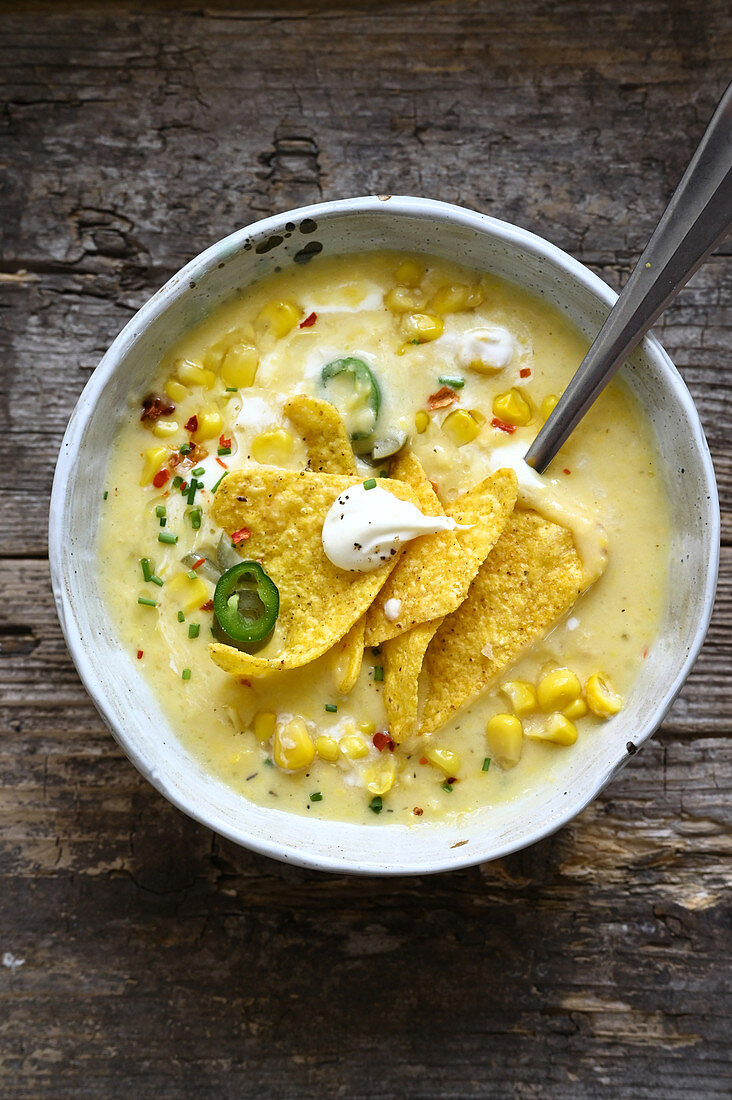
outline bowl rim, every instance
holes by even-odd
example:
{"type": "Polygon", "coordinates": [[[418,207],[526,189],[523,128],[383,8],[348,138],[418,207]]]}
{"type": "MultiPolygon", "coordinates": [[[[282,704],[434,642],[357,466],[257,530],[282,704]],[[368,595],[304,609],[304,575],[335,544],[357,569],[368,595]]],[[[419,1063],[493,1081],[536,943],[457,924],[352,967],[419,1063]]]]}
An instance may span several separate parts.
{"type": "Polygon", "coordinates": [[[82,683],[110,732],[132,763],[165,798],[190,817],[237,844],[259,854],[304,867],[335,873],[378,875],[424,875],[465,868],[522,850],[549,836],[578,816],[656,731],[678,695],[702,647],[714,607],[720,555],[720,512],[714,467],[697,409],[682,377],[655,335],[647,335],[641,345],[656,360],[693,429],[690,441],[699,458],[712,551],[707,563],[701,612],[693,639],[679,671],[631,744],[635,747],[605,768],[549,821],[537,825],[521,838],[505,842],[489,854],[480,851],[480,841],[431,858],[429,862],[367,863],[351,859],[343,849],[332,855],[307,853],[289,844],[246,832],[191,805],[148,760],[142,750],[128,742],[125,731],[118,729],[101,684],[91,666],[64,582],[63,511],[74,469],[74,457],[99,394],[138,337],[146,327],[222,261],[258,239],[284,230],[285,223],[341,215],[369,215],[387,212],[392,215],[436,219],[479,232],[487,232],[507,246],[521,247],[544,259],[585,287],[602,304],[611,308],[619,296],[601,278],[568,253],[533,232],[485,214],[442,201],[403,195],[373,195],[326,201],[284,211],[252,223],[225,236],[188,262],[145,302],[121,330],[86,383],[71,415],[59,452],[49,505],[49,564],[54,598],[65,641],[82,683]]]}

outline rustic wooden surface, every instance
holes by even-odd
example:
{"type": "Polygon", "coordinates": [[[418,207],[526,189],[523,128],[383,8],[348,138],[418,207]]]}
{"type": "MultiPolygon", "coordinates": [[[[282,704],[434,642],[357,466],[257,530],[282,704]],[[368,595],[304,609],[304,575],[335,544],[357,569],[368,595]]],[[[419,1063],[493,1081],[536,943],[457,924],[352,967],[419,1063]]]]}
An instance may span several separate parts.
{"type": "Polygon", "coordinates": [[[719,605],[703,655],[662,730],[594,804],[559,834],[514,857],[459,873],[423,879],[351,879],[296,870],[241,851],[173,810],[134,770],[102,727],[66,653],[48,589],[45,519],[55,457],[67,419],[90,372],[122,324],[175,269],[215,239],[261,215],[322,198],[381,192],[426,194],[502,216],[549,237],[619,287],[652,229],[731,74],[732,13],[726,0],[621,3],[599,0],[320,4],[226,5],[0,2],[0,475],[2,487],[0,637],[0,1094],[4,1097],[431,1097],[694,1098],[730,1095],[729,932],[732,618],[730,266],[720,253],[698,274],[657,328],[698,403],[714,456],[726,512],[719,605]]]}

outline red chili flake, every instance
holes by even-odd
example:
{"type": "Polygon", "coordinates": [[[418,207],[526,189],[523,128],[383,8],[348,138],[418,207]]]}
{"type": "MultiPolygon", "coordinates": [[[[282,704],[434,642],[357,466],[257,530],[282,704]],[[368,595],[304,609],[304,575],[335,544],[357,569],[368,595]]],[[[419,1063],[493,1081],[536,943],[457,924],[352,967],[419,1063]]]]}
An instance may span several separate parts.
{"type": "Polygon", "coordinates": [[[163,487],[169,479],[170,475],[169,470],[165,469],[161,469],[153,478],[152,484],[159,489],[163,487]]]}
{"type": "Polygon", "coordinates": [[[420,758],[419,763],[422,765],[427,765],[428,761],[426,757],[425,758],[424,756],[420,758]]]}
{"type": "Polygon", "coordinates": [[[373,735],[373,744],[379,752],[383,752],[384,749],[388,747],[389,751],[393,752],[395,748],[395,742],[386,732],[378,731],[373,735]]]}
{"type": "Polygon", "coordinates": [[[138,650],[137,653],[137,660],[142,659],[143,655],[143,650],[138,650]]]}
{"type": "Polygon", "coordinates": [[[415,806],[412,811],[415,816],[422,816],[423,812],[423,810],[421,807],[415,806]]]}
{"type": "Polygon", "coordinates": [[[313,312],[305,318],[300,324],[299,326],[301,329],[311,327],[316,322],[317,318],[317,314],[313,312]]]}
{"type": "Polygon", "coordinates": [[[201,557],[190,567],[194,570],[198,569],[202,565],[203,565],[205,561],[205,557],[201,557]]]}
{"type": "Polygon", "coordinates": [[[516,431],[516,426],[505,422],[496,417],[494,417],[491,422],[491,426],[508,434],[512,434],[516,431]]]}
{"type": "Polygon", "coordinates": [[[522,368],[519,373],[521,378],[528,378],[531,374],[531,368],[522,368]]]}
{"type": "Polygon", "coordinates": [[[428,409],[433,410],[448,407],[456,401],[459,401],[459,397],[455,390],[445,384],[441,389],[432,394],[427,398],[426,405],[428,409]]]}
{"type": "Polygon", "coordinates": [[[570,475],[571,473],[570,469],[564,467],[563,472],[566,475],[570,475]]]}
{"type": "Polygon", "coordinates": [[[430,479],[430,484],[432,487],[436,495],[439,495],[439,489],[437,484],[434,480],[430,479]]]}
{"type": "Polygon", "coordinates": [[[226,463],[219,457],[217,457],[216,462],[224,469],[228,469],[228,467],[226,463]]]}
{"type": "Polygon", "coordinates": [[[643,659],[646,659],[648,655],[649,649],[647,645],[643,650],[642,655],[643,659]]]}
{"type": "Polygon", "coordinates": [[[180,489],[181,492],[185,491],[188,487],[188,483],[185,480],[181,482],[180,489]]]}
{"type": "Polygon", "coordinates": [[[231,539],[234,544],[239,544],[247,540],[251,536],[251,532],[248,528],[244,527],[232,533],[231,539]]]}
{"type": "Polygon", "coordinates": [[[251,687],[251,682],[249,679],[241,678],[240,680],[240,684],[246,687],[251,687]]]}
{"type": "Polygon", "coordinates": [[[456,783],[458,778],[454,777],[448,777],[446,780],[447,784],[452,785],[456,783]]]}
{"type": "Polygon", "coordinates": [[[189,419],[184,426],[186,431],[193,432],[198,431],[198,418],[194,413],[189,419]]]}
{"type": "Polygon", "coordinates": [[[143,410],[140,419],[143,422],[148,421],[153,422],[157,420],[162,416],[171,414],[175,409],[175,405],[166,398],[152,393],[144,398],[142,404],[143,410]]]}
{"type": "Polygon", "coordinates": [[[213,611],[213,599],[210,599],[200,607],[200,611],[213,611]]]}
{"type": "Polygon", "coordinates": [[[219,445],[224,448],[230,448],[232,443],[231,437],[226,437],[222,434],[219,438],[219,445]]]}

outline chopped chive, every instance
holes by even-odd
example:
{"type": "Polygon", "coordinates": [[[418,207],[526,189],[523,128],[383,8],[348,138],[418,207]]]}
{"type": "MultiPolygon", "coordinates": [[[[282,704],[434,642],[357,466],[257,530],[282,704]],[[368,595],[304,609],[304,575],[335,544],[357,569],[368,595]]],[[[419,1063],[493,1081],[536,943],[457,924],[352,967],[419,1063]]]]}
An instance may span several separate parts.
{"type": "Polygon", "coordinates": [[[363,482],[364,489],[368,490],[373,489],[376,485],[376,478],[370,478],[363,482]]]}
{"type": "Polygon", "coordinates": [[[180,475],[175,475],[172,482],[172,487],[176,489],[180,488],[183,483],[183,479],[180,475]]]}
{"type": "Polygon", "coordinates": [[[337,704],[325,704],[325,711],[331,713],[336,713],[338,709],[337,704]]]}
{"type": "Polygon", "coordinates": [[[226,392],[238,392],[238,387],[226,387],[226,392]]]}
{"type": "Polygon", "coordinates": [[[383,682],[383,677],[384,671],[382,666],[374,666],[373,673],[373,678],[375,682],[383,682]]]}
{"type": "Polygon", "coordinates": [[[419,339],[415,338],[410,341],[410,343],[413,345],[419,345],[420,342],[419,339]]]}
{"type": "Polygon", "coordinates": [[[191,670],[187,668],[182,670],[181,676],[183,680],[191,680],[191,670]]]}
{"type": "Polygon", "coordinates": [[[465,385],[465,381],[463,377],[449,376],[439,376],[438,380],[441,384],[446,385],[454,389],[460,389],[465,385]]]}
{"type": "Polygon", "coordinates": [[[200,507],[193,508],[189,515],[191,525],[193,529],[200,529],[201,525],[202,511],[200,507]]]}
{"type": "Polygon", "coordinates": [[[197,477],[201,475],[205,472],[205,466],[199,466],[191,471],[193,476],[197,477]]]}
{"type": "Polygon", "coordinates": [[[447,780],[440,784],[442,789],[448,792],[452,792],[453,787],[447,780]]]}
{"type": "Polygon", "coordinates": [[[379,646],[373,646],[372,648],[371,646],[371,651],[374,656],[378,656],[381,655],[381,650],[379,646]]]}
{"type": "Polygon", "coordinates": [[[188,629],[188,638],[193,639],[198,638],[200,629],[200,624],[196,623],[190,623],[188,629]]]}
{"type": "Polygon", "coordinates": [[[152,575],[152,569],[150,559],[144,557],[140,562],[143,578],[145,582],[150,582],[152,575]]]}
{"type": "Polygon", "coordinates": [[[159,521],[159,525],[162,529],[166,526],[167,522],[167,518],[165,517],[161,517],[159,521]]]}
{"type": "Polygon", "coordinates": [[[158,518],[162,518],[166,516],[166,505],[156,505],[156,515],[158,518]]]}
{"type": "Polygon", "coordinates": [[[183,612],[179,610],[177,614],[177,618],[180,623],[184,622],[185,620],[185,616],[183,612]]]}
{"type": "Polygon", "coordinates": [[[217,454],[220,456],[231,455],[231,447],[219,447],[217,450],[217,454]]]}
{"type": "Polygon", "coordinates": [[[225,471],[212,488],[211,492],[214,493],[216,492],[223,479],[228,475],[229,471],[225,471]]]}
{"type": "Polygon", "coordinates": [[[103,500],[105,500],[105,502],[108,498],[108,491],[104,491],[103,496],[103,500]]]}
{"type": "Polygon", "coordinates": [[[157,601],[143,597],[138,597],[138,604],[145,606],[157,607],[157,601]]]}
{"type": "Polygon", "coordinates": [[[162,579],[156,575],[152,575],[150,579],[152,583],[156,584],[157,586],[162,587],[164,583],[162,579]]]}
{"type": "Polygon", "coordinates": [[[323,796],[321,792],[317,791],[310,794],[310,802],[318,802],[323,800],[323,796]]]}
{"type": "Polygon", "coordinates": [[[185,444],[181,445],[179,449],[179,453],[186,455],[192,451],[194,447],[189,442],[185,444]]]}
{"type": "Polygon", "coordinates": [[[379,473],[379,478],[384,478],[388,477],[388,475],[387,470],[381,470],[379,473]]]}
{"type": "Polygon", "coordinates": [[[263,760],[264,765],[270,767],[274,767],[274,765],[272,759],[267,757],[263,760]]]}
{"type": "Polygon", "coordinates": [[[165,531],[160,531],[158,535],[158,542],[174,545],[178,542],[178,535],[165,531]]]}
{"type": "Polygon", "coordinates": [[[373,798],[369,804],[369,808],[376,814],[380,813],[383,807],[383,801],[381,797],[377,795],[373,798]]]}
{"type": "Polygon", "coordinates": [[[482,765],[482,771],[486,772],[487,771],[488,771],[490,766],[491,760],[491,758],[485,758],[482,765]]]}
{"type": "Polygon", "coordinates": [[[187,491],[187,505],[193,505],[196,492],[203,485],[196,478],[192,478],[190,485],[187,491]]]}
{"type": "Polygon", "coordinates": [[[197,575],[195,571],[191,569],[187,571],[187,575],[189,579],[195,580],[197,579],[197,575]]]}

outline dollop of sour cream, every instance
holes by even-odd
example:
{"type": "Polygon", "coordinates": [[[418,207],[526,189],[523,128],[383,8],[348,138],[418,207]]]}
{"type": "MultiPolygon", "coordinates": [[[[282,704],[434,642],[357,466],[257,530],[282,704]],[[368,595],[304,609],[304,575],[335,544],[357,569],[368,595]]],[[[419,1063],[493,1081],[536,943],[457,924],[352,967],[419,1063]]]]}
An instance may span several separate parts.
{"type": "Polygon", "coordinates": [[[457,358],[461,366],[489,372],[499,371],[506,367],[513,357],[516,347],[514,338],[508,330],[499,326],[490,326],[484,328],[471,330],[463,334],[460,338],[457,350],[457,358]]]}
{"type": "Polygon", "coordinates": [[[368,489],[361,483],[344,491],[331,506],[323,523],[322,538],[324,551],[329,560],[339,568],[356,572],[367,572],[377,568],[396,554],[404,544],[422,535],[452,530],[462,527],[451,518],[426,516],[414,505],[398,498],[378,485],[368,489]]]}

